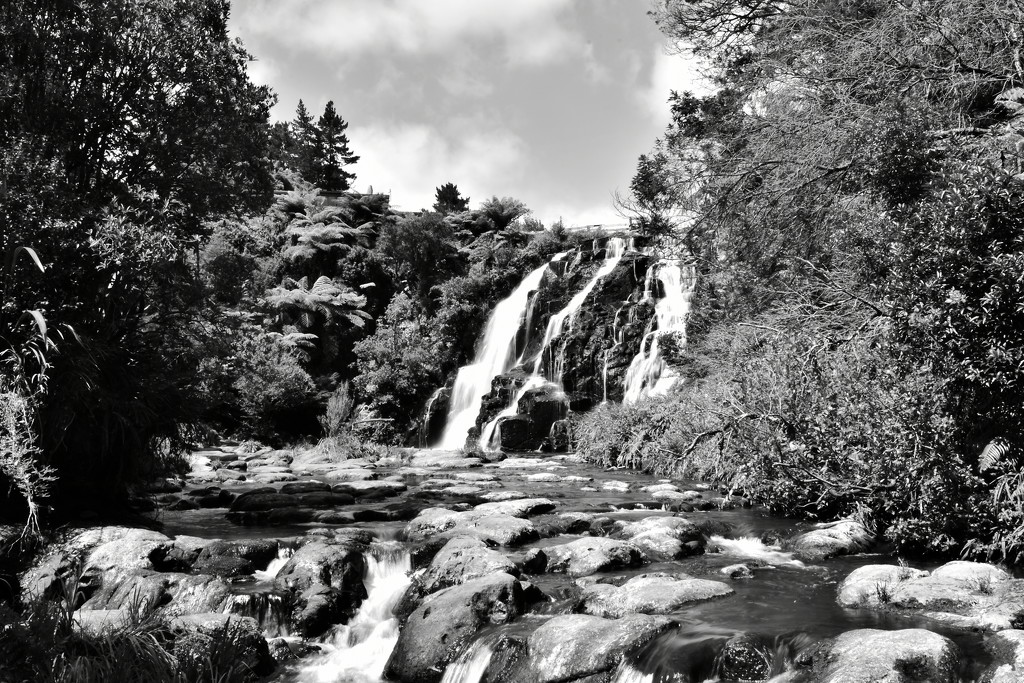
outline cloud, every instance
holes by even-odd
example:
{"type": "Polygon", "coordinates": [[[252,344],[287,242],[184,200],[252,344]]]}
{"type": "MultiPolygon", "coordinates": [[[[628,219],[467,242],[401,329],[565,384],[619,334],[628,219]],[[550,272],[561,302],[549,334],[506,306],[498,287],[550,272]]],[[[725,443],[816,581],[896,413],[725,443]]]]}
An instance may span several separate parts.
{"type": "Polygon", "coordinates": [[[521,177],[526,153],[523,141],[507,131],[480,128],[449,133],[424,124],[389,123],[350,128],[349,133],[361,160],[352,168],[357,175],[356,188],[364,191],[371,184],[375,191],[391,191],[393,205],[404,210],[415,210],[431,207],[435,198],[435,188],[446,182],[455,182],[463,196],[471,197],[473,205],[494,194],[514,194],[507,188],[521,177]]]}
{"type": "Polygon", "coordinates": [[[663,49],[658,49],[654,56],[647,86],[639,91],[639,96],[650,117],[662,125],[667,125],[670,120],[670,109],[668,98],[673,90],[681,92],[687,90],[700,94],[708,92],[709,88],[699,75],[699,65],[695,60],[679,55],[667,55],[663,49]]]}
{"type": "Polygon", "coordinates": [[[260,35],[338,57],[350,57],[385,54],[434,54],[447,52],[473,41],[502,50],[508,63],[515,65],[541,65],[584,50],[583,40],[575,29],[566,26],[561,17],[573,0],[430,0],[310,0],[287,2],[276,0],[248,0],[234,6],[235,20],[244,35],[260,35]]]}

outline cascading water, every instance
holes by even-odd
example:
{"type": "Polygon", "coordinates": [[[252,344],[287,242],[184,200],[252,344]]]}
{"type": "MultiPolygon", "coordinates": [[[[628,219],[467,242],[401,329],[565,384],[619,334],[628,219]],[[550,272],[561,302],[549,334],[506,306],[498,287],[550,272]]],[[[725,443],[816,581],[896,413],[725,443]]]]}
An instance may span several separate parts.
{"type": "Polygon", "coordinates": [[[652,297],[652,278],[656,269],[656,279],[661,283],[663,292],[655,305],[654,328],[645,334],[637,354],[632,361],[626,375],[623,400],[628,403],[635,402],[644,396],[665,394],[677,380],[674,373],[668,371],[661,348],[661,335],[674,334],[679,344],[686,344],[686,321],[689,314],[691,300],[696,281],[696,271],[692,265],[680,267],[677,263],[661,261],[648,271],[645,287],[645,301],[652,297]]]}
{"type": "Polygon", "coordinates": [[[336,627],[324,645],[331,651],[302,668],[297,679],[301,683],[375,683],[381,679],[384,668],[398,639],[400,625],[392,612],[410,584],[411,560],[409,552],[398,541],[375,542],[366,558],[366,572],[364,580],[367,596],[356,614],[347,625],[336,627]]]}
{"type": "MultiPolygon", "coordinates": [[[[565,307],[552,316],[548,322],[540,350],[534,361],[531,375],[517,393],[510,404],[494,418],[487,423],[481,431],[479,446],[485,450],[489,450],[500,419],[517,415],[519,402],[529,390],[543,386],[549,383],[543,370],[544,358],[552,342],[565,332],[567,322],[571,331],[577,313],[586,299],[601,279],[614,270],[624,255],[630,242],[623,238],[610,238],[605,245],[605,258],[599,269],[583,288],[572,297],[565,307]]],[[[551,383],[560,387],[564,355],[564,343],[555,361],[550,376],[551,383]]]]}
{"type": "Polygon", "coordinates": [[[461,368],[458,373],[451,397],[447,422],[440,446],[445,449],[458,449],[464,445],[469,430],[475,425],[483,397],[490,391],[493,378],[510,370],[519,361],[515,353],[516,338],[525,318],[529,315],[531,296],[538,288],[548,267],[566,256],[564,252],[556,255],[551,261],[529,273],[510,296],[498,303],[489,317],[475,362],[461,368]]]}
{"type": "Polygon", "coordinates": [[[288,561],[294,555],[294,548],[286,545],[279,545],[277,556],[270,562],[265,570],[257,570],[254,574],[256,579],[260,581],[272,581],[288,561]]]}
{"type": "Polygon", "coordinates": [[[447,666],[441,683],[480,683],[490,663],[493,653],[490,640],[484,638],[474,642],[460,655],[458,659],[447,666]]]}

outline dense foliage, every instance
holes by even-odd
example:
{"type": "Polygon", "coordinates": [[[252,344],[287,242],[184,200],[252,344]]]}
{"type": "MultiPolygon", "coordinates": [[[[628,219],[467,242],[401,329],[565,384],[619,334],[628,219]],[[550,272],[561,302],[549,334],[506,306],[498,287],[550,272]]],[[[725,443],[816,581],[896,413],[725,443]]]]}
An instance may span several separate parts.
{"type": "Polygon", "coordinates": [[[684,364],[690,381],[671,397],[634,406],[608,408],[581,421],[577,435],[582,450],[597,460],[681,469],[731,482],[783,512],[825,519],[859,512],[904,549],[983,553],[1015,560],[1024,546],[1019,508],[1024,450],[1021,339],[1024,180],[1020,175],[1018,119],[1024,105],[1018,40],[1024,21],[1015,2],[920,3],[745,0],[668,1],[652,13],[661,29],[681,48],[704,61],[711,94],[673,93],[673,122],[652,153],[641,158],[628,202],[641,228],[668,243],[686,246],[702,271],[684,364]],[[597,430],[609,412],[620,433],[610,437],[597,430]]]}

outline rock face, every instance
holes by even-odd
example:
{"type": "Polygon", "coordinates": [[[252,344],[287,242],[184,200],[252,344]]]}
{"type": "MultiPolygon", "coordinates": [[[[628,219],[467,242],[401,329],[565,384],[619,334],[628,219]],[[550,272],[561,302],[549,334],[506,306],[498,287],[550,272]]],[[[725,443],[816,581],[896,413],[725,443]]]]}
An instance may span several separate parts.
{"type": "Polygon", "coordinates": [[[917,613],[958,628],[996,631],[1012,628],[1024,619],[1024,580],[1013,579],[1001,569],[982,563],[956,561],[945,564],[931,572],[887,565],[867,565],[852,572],[840,585],[837,600],[845,607],[861,607],[917,613]]]}
{"type": "Polygon", "coordinates": [[[865,551],[874,543],[874,538],[861,523],[851,520],[843,520],[827,524],[791,539],[786,545],[798,559],[807,562],[819,562],[836,556],[853,554],[865,551]]]}
{"type": "Polygon", "coordinates": [[[628,614],[670,614],[689,604],[724,597],[732,594],[733,590],[723,582],[687,577],[678,578],[663,574],[653,574],[634,577],[619,587],[600,583],[591,583],[583,585],[583,612],[597,616],[618,618],[628,614]]]}
{"type": "Polygon", "coordinates": [[[594,537],[580,539],[561,545],[552,546],[544,550],[548,559],[546,568],[547,572],[562,572],[574,577],[588,576],[597,572],[639,566],[648,561],[645,555],[636,547],[626,542],[608,538],[594,537]]]}
{"type": "Polygon", "coordinates": [[[529,635],[524,653],[507,674],[498,676],[496,680],[521,681],[534,681],[538,683],[556,683],[586,680],[603,681],[619,664],[624,658],[655,638],[676,626],[669,618],[641,615],[630,615],[614,620],[588,615],[561,615],[548,620],[529,635]]]}
{"type": "Polygon", "coordinates": [[[486,544],[478,539],[466,537],[456,537],[447,542],[435,556],[422,579],[425,592],[432,593],[438,590],[495,574],[504,573],[517,577],[519,572],[514,563],[501,553],[488,548],[486,544]]]}
{"type": "Polygon", "coordinates": [[[913,683],[926,680],[930,683],[953,683],[958,680],[959,654],[955,644],[947,638],[923,629],[910,629],[891,631],[861,629],[843,633],[816,653],[814,659],[814,680],[823,683],[913,683]]]}
{"type": "Polygon", "coordinates": [[[522,585],[511,575],[499,573],[442,590],[428,597],[407,619],[394,650],[386,665],[384,673],[387,678],[410,683],[432,683],[441,679],[446,665],[454,660],[480,629],[489,624],[501,624],[509,622],[524,611],[526,598],[522,585]]]}

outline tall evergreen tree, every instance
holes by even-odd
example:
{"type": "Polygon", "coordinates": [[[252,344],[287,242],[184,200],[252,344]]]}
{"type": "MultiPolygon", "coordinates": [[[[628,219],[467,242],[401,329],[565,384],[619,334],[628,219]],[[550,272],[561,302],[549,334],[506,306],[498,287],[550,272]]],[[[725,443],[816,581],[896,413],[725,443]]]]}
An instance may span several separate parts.
{"type": "Polygon", "coordinates": [[[444,214],[456,213],[468,210],[469,206],[469,198],[461,196],[457,187],[454,183],[448,182],[436,189],[436,200],[433,206],[435,211],[444,214]]]}
{"type": "Polygon", "coordinates": [[[317,186],[327,191],[343,191],[348,189],[356,175],[347,171],[343,168],[358,161],[359,157],[353,154],[349,146],[349,141],[345,132],[349,124],[337,114],[333,101],[328,101],[323,114],[318,120],[319,140],[316,168],[317,186]]]}
{"type": "Polygon", "coordinates": [[[290,163],[303,179],[315,184],[317,180],[316,173],[320,133],[312,116],[308,111],[303,101],[300,98],[296,110],[296,115],[291,125],[293,141],[290,163]]]}

